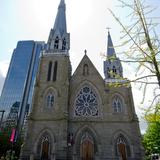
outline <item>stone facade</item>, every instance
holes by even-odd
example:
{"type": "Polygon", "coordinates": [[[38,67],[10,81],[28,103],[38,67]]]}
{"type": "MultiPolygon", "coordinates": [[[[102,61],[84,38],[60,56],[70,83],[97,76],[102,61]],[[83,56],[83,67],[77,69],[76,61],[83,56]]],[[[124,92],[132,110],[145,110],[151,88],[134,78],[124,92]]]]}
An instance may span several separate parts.
{"type": "Polygon", "coordinates": [[[77,160],[81,159],[82,138],[86,133],[92,140],[94,153],[92,153],[95,160],[112,159],[120,159],[120,156],[116,148],[117,143],[116,141],[119,136],[123,136],[125,140],[125,144],[128,150],[127,160],[141,160],[143,155],[141,143],[141,138],[137,116],[136,117],[132,96],[131,87],[124,86],[118,87],[109,87],[108,83],[105,82],[96,69],[90,60],[87,55],[84,56],[74,74],[71,76],[69,56],[52,54],[53,55],[45,55],[41,57],[41,61],[35,87],[32,110],[28,120],[28,128],[25,139],[25,142],[21,153],[22,159],[27,159],[32,158],[37,159],[41,159],[42,149],[42,140],[46,135],[49,142],[48,155],[48,159],[54,159],[58,160],[63,159],[72,159],[77,160]],[[96,116],[84,115],[80,116],[75,114],[75,101],[80,90],[88,85],[96,95],[97,101],[98,114],[96,116]],[[58,61],[57,73],[57,77],[56,81],[47,81],[48,65],[51,60],[53,62],[58,61]],[[122,110],[119,112],[115,112],[113,106],[113,100],[116,95],[122,100],[122,110]],[[47,108],[46,103],[46,96],[50,91],[54,93],[54,103],[51,108],[47,108]],[[84,73],[84,68],[87,64],[87,74],[84,73]]]}
{"type": "MultiPolygon", "coordinates": [[[[28,118],[28,125],[23,146],[21,150],[20,159],[27,160],[31,159],[44,160],[143,160],[143,150],[141,142],[141,137],[138,119],[136,115],[133,100],[132,93],[130,85],[123,85],[127,81],[122,79],[122,68],[120,68],[121,72],[117,72],[121,78],[121,79],[116,78],[116,76],[107,77],[107,73],[104,80],[86,54],[86,53],[72,76],[71,71],[71,66],[69,54],[69,37],[66,30],[66,25],[61,21],[65,10],[64,0],[61,0],[58,13],[56,19],[56,27],[52,29],[49,38],[49,42],[53,41],[52,45],[48,42],[48,48],[43,53],[40,60],[39,70],[37,75],[34,92],[32,106],[32,110],[28,118]],[[63,43],[66,35],[67,43],[63,43]],[[120,86],[116,86],[117,82],[121,84],[120,86]],[[57,44],[61,41],[61,45],[57,44]],[[65,26],[64,31],[62,26],[65,26]],[[60,27],[61,32],[58,31],[60,27]]],[[[112,51],[110,51],[110,56],[112,56],[112,51]]]]}

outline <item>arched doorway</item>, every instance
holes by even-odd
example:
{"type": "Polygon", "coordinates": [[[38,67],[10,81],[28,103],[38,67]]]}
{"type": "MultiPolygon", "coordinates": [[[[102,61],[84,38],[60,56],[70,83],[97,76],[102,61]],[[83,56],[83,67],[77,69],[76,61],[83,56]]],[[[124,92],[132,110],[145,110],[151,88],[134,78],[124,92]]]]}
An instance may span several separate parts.
{"type": "Polygon", "coordinates": [[[86,132],[82,137],[81,141],[80,150],[80,154],[81,160],[93,160],[94,158],[94,143],[92,137],[86,132]]]}
{"type": "Polygon", "coordinates": [[[127,160],[127,157],[130,157],[130,153],[131,155],[130,150],[130,146],[129,146],[127,141],[123,135],[121,133],[117,138],[116,142],[115,146],[116,144],[116,155],[122,159],[120,160],[127,160]]]}
{"type": "Polygon", "coordinates": [[[41,150],[41,160],[48,160],[49,158],[49,142],[48,137],[44,137],[43,141],[42,139],[41,150]]]}

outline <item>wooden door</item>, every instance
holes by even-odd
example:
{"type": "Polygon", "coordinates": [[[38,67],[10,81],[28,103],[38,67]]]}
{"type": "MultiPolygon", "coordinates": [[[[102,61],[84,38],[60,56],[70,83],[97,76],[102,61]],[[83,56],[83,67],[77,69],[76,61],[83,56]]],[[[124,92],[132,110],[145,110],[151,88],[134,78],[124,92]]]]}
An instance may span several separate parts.
{"type": "Polygon", "coordinates": [[[119,143],[118,146],[119,152],[121,156],[122,160],[127,160],[126,151],[126,147],[124,143],[119,143]]]}
{"type": "Polygon", "coordinates": [[[94,156],[94,147],[93,143],[89,140],[86,140],[82,142],[81,147],[81,156],[82,160],[93,160],[94,156]]]}
{"type": "Polygon", "coordinates": [[[41,160],[48,160],[49,158],[48,154],[49,152],[49,143],[46,139],[44,142],[43,140],[42,147],[42,151],[41,160]]]}

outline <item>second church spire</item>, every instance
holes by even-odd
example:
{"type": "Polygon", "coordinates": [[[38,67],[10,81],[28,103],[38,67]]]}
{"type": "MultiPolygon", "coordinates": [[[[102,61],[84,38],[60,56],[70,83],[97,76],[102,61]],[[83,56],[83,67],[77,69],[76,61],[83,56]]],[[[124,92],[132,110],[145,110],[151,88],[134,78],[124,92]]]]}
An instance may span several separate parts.
{"type": "Polygon", "coordinates": [[[104,61],[104,71],[105,79],[118,79],[123,77],[123,69],[119,58],[117,57],[116,56],[115,50],[113,44],[111,37],[110,32],[108,32],[108,37],[107,50],[106,61],[104,61]]]}

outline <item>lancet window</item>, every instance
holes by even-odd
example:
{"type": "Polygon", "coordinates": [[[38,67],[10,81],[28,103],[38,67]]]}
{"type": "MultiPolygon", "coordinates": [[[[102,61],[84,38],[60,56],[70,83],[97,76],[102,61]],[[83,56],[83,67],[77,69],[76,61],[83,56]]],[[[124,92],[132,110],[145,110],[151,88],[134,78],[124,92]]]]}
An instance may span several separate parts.
{"type": "Polygon", "coordinates": [[[62,44],[62,50],[66,50],[66,39],[64,37],[62,44]]]}
{"type": "Polygon", "coordinates": [[[83,75],[86,76],[89,74],[89,69],[87,64],[84,64],[83,69],[83,75]]]}
{"type": "Polygon", "coordinates": [[[46,98],[46,104],[47,108],[50,108],[54,106],[54,96],[52,92],[49,92],[46,98]]]}
{"type": "Polygon", "coordinates": [[[56,49],[56,51],[59,47],[59,39],[60,38],[56,37],[54,45],[54,49],[56,49]]]}
{"type": "Polygon", "coordinates": [[[48,66],[48,70],[47,81],[50,81],[51,80],[51,76],[52,66],[52,62],[50,61],[48,66]]]}
{"type": "Polygon", "coordinates": [[[112,69],[113,75],[114,78],[117,72],[116,67],[114,65],[112,69]]]}
{"type": "Polygon", "coordinates": [[[119,96],[115,96],[113,99],[112,105],[113,109],[113,110],[115,113],[119,113],[122,112],[122,101],[119,96]]]}
{"type": "Polygon", "coordinates": [[[56,60],[54,64],[53,77],[53,81],[56,81],[57,77],[57,70],[58,62],[56,60]]]}

